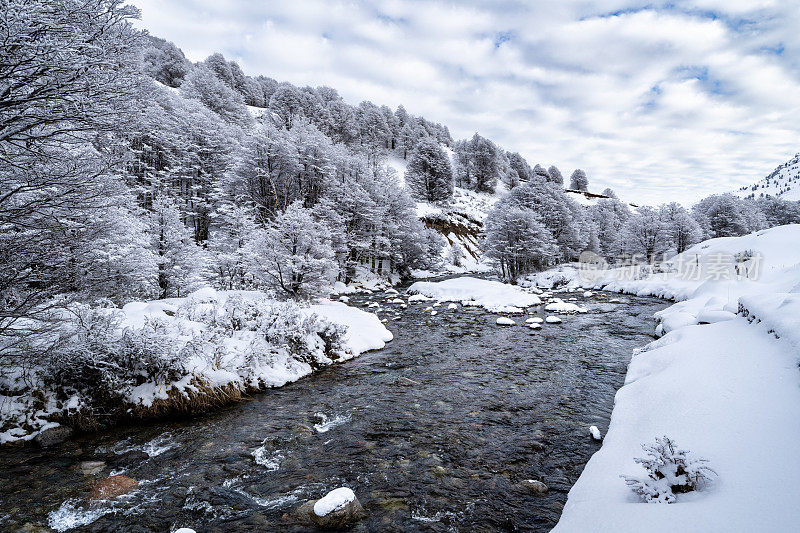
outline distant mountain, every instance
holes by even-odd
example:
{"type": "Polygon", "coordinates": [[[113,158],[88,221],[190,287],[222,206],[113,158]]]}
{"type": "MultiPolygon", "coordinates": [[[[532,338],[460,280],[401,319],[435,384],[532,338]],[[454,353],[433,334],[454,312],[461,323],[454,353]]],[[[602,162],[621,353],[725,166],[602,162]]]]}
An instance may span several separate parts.
{"type": "Polygon", "coordinates": [[[745,198],[749,197],[754,198],[758,198],[764,196],[771,196],[792,201],[800,201],[800,152],[791,159],[785,163],[779,166],[771,173],[761,180],[750,186],[745,186],[734,192],[739,196],[745,198]]]}

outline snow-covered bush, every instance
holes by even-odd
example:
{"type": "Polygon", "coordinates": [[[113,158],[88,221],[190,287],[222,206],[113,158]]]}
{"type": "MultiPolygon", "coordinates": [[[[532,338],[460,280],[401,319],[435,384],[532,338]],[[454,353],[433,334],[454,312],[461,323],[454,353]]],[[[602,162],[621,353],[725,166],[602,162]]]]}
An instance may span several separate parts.
{"type": "Polygon", "coordinates": [[[644,501],[650,503],[675,503],[677,494],[684,493],[702,489],[709,480],[711,475],[716,475],[715,471],[708,466],[706,459],[693,457],[687,450],[678,449],[674,441],[665,436],[655,439],[655,444],[643,444],[642,447],[648,457],[634,459],[636,463],[641,464],[647,472],[647,477],[643,479],[625,475],[620,475],[634,492],[641,496],[644,501]]]}
{"type": "Polygon", "coordinates": [[[344,350],[343,344],[345,331],[343,327],[328,321],[315,314],[306,312],[295,302],[277,302],[264,297],[249,297],[234,295],[220,302],[214,295],[202,291],[189,298],[177,311],[177,316],[202,323],[212,328],[214,332],[224,337],[234,337],[239,332],[256,332],[259,338],[275,348],[285,348],[296,359],[317,368],[337,358],[344,350]]]}
{"type": "Polygon", "coordinates": [[[125,399],[133,388],[145,382],[164,384],[180,378],[185,374],[181,347],[175,343],[174,335],[166,323],[158,320],[146,320],[141,327],[120,329],[120,314],[108,309],[77,306],[72,309],[76,318],[65,327],[68,331],[50,354],[49,359],[42,369],[42,377],[46,388],[53,391],[58,399],[66,400],[73,396],[89,399],[89,407],[102,408],[111,402],[115,404],[125,399]]]}

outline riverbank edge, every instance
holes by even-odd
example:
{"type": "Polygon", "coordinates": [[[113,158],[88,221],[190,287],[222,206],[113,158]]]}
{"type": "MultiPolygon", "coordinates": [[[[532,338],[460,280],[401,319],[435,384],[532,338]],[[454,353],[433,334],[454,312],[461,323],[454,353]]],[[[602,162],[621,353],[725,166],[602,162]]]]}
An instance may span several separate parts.
{"type": "MultiPolygon", "coordinates": [[[[736,465],[743,463],[761,465],[766,472],[800,472],[800,462],[793,451],[800,436],[800,429],[794,429],[792,437],[780,440],[783,446],[764,438],[758,422],[764,411],[775,415],[775,410],[754,408],[755,418],[749,427],[743,424],[731,427],[724,424],[731,406],[719,406],[717,416],[707,416],[707,424],[690,416],[659,417],[659,413],[641,414],[646,410],[639,402],[657,393],[655,383],[670,371],[678,378],[672,391],[662,391],[665,398],[679,398],[686,392],[682,401],[673,406],[678,412],[682,403],[689,414],[698,405],[720,404],[710,391],[703,399],[701,379],[681,371],[680,357],[703,361],[710,372],[718,371],[715,377],[724,377],[727,362],[738,358],[740,368],[732,372],[740,383],[718,379],[721,388],[750,385],[765,361],[749,358],[754,354],[771,360],[767,378],[753,386],[748,397],[764,399],[762,403],[775,408],[775,398],[790,400],[777,404],[794,406],[789,413],[781,413],[779,427],[794,427],[800,414],[800,347],[796,342],[796,331],[782,331],[747,307],[747,300],[736,297],[738,308],[732,321],[681,325],[633,352],[624,384],[616,393],[609,428],[602,446],[590,459],[571,490],[554,533],[591,530],[640,531],[711,530],[751,530],[766,526],[767,530],[778,530],[800,520],[800,510],[792,502],[800,498],[800,489],[788,477],[785,484],[769,485],[759,494],[753,494],[751,485],[746,493],[720,494],[719,488],[736,484],[758,483],[759,466],[751,477],[714,483],[707,493],[689,493],[676,505],[646,505],[631,492],[619,475],[645,471],[634,464],[633,458],[644,456],[640,446],[662,435],[665,431],[642,431],[637,425],[647,418],[645,425],[667,427],[669,436],[678,438],[678,444],[709,458],[720,474],[733,478],[736,465]],[[703,437],[715,443],[730,443],[736,451],[721,459],[722,448],[702,443],[703,437]],[[719,428],[732,429],[737,438],[719,435],[719,428]],[[721,337],[727,339],[728,344],[708,347],[721,337]],[[769,461],[762,460],[767,449],[771,452],[769,461]],[[776,393],[771,384],[780,384],[781,390],[776,393]],[[746,443],[751,439],[762,444],[751,446],[746,443]]],[[[584,283],[573,281],[566,290],[600,290],[612,293],[655,297],[674,304],[654,314],[657,329],[663,318],[693,299],[680,293],[665,294],[663,288],[648,290],[636,285],[627,288],[624,283],[603,281],[584,283]]]]}
{"type": "MultiPolygon", "coordinates": [[[[260,379],[254,380],[230,379],[214,381],[199,373],[190,373],[168,384],[145,383],[142,387],[147,390],[147,402],[122,400],[117,403],[103,406],[101,410],[83,406],[75,408],[53,410],[47,414],[43,425],[36,429],[25,430],[24,436],[4,441],[0,439],[0,447],[49,447],[78,436],[144,421],[168,420],[177,417],[205,415],[248,399],[253,395],[287,385],[330,366],[347,361],[370,351],[382,349],[394,336],[381,322],[375,314],[338,302],[322,299],[307,309],[307,313],[321,317],[344,328],[343,350],[328,353],[322,362],[297,364],[301,358],[315,360],[312,353],[298,353],[292,361],[292,368],[280,373],[279,381],[260,379]]],[[[36,398],[42,394],[34,390],[29,396],[36,398]]],[[[155,301],[159,305],[167,300],[155,301]]]]}

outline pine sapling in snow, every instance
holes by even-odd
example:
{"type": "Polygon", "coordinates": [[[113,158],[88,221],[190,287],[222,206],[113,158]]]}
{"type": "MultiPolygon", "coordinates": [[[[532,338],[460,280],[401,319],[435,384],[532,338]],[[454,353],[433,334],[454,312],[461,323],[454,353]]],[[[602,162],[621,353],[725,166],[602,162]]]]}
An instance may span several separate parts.
{"type": "Polygon", "coordinates": [[[634,492],[641,496],[646,503],[676,503],[676,494],[689,492],[702,489],[716,472],[707,465],[707,459],[693,457],[687,450],[678,449],[672,440],[665,436],[655,439],[655,444],[643,444],[642,447],[648,457],[633,459],[644,467],[648,474],[647,478],[641,479],[632,476],[620,475],[634,492]]]}

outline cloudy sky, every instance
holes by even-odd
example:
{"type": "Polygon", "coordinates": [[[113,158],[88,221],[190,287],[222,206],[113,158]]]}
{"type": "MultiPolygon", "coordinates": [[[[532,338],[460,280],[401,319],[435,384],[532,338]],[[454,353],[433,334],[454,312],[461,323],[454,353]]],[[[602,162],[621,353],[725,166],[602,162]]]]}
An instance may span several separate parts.
{"type": "Polygon", "coordinates": [[[759,179],[800,150],[800,0],[715,0],[640,2],[635,0],[563,1],[474,0],[470,2],[273,0],[130,0],[142,10],[142,27],[177,44],[191,60],[200,60],[217,51],[239,62],[246,74],[263,74],[299,85],[330,85],[353,105],[365,99],[394,107],[402,103],[410,112],[447,125],[456,139],[479,132],[506,148],[523,154],[531,163],[556,164],[566,176],[577,166],[586,170],[592,191],[611,186],[625,199],[650,203],[676,200],[688,203],[710,193],[731,190],[759,179]]]}

